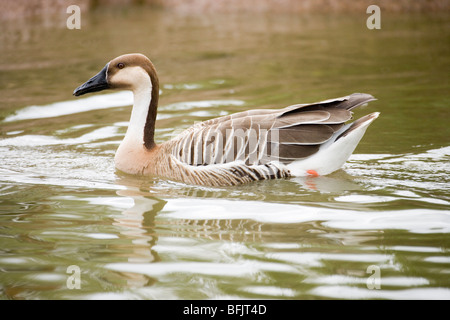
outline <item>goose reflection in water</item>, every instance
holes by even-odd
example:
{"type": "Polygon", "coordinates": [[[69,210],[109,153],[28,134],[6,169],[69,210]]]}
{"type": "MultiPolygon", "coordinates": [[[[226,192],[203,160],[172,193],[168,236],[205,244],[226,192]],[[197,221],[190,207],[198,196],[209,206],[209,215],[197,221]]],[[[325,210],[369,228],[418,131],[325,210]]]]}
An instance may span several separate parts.
{"type": "MultiPolygon", "coordinates": [[[[222,241],[262,243],[273,241],[273,231],[268,230],[265,223],[246,218],[239,219],[233,218],[227,219],[213,209],[208,213],[209,218],[204,219],[204,214],[199,214],[199,219],[158,219],[158,215],[171,199],[189,198],[208,199],[229,199],[234,197],[229,187],[194,187],[179,183],[162,183],[155,178],[151,179],[140,179],[124,174],[119,174],[118,184],[127,188],[117,191],[117,195],[132,199],[134,205],[123,211],[119,217],[114,218],[114,225],[121,228],[120,234],[131,242],[122,244],[128,247],[126,261],[127,267],[116,269],[126,278],[127,286],[132,287],[143,287],[153,284],[158,280],[150,275],[155,269],[149,267],[165,260],[160,257],[160,249],[156,248],[160,239],[164,242],[170,241],[183,240],[187,237],[193,239],[224,240],[222,241]]],[[[359,184],[351,181],[351,177],[343,172],[327,177],[316,177],[294,178],[290,181],[311,197],[315,198],[315,193],[319,196],[324,193],[340,193],[346,190],[352,190],[362,188],[359,184]]],[[[276,180],[261,182],[251,186],[240,186],[240,191],[237,198],[246,197],[271,202],[276,202],[276,195],[269,190],[284,188],[286,184],[276,180]]],[[[296,226],[299,235],[306,234],[311,227],[311,222],[296,226]]],[[[368,235],[360,234],[356,235],[352,241],[367,240],[368,235]]],[[[316,242],[330,241],[322,238],[314,238],[316,242]]],[[[302,200],[301,191],[297,196],[302,200]]],[[[346,242],[351,239],[339,239],[346,242]]],[[[112,269],[115,269],[117,264],[113,264],[112,269]]],[[[156,278],[160,272],[155,272],[156,278]]]]}

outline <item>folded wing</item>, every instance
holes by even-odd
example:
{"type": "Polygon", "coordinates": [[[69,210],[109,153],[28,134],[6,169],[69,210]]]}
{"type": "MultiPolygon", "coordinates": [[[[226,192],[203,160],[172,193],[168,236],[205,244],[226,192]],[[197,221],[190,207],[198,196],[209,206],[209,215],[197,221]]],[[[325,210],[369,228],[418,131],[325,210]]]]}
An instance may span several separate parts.
{"type": "Polygon", "coordinates": [[[310,104],[303,104],[290,106],[283,109],[263,109],[246,111],[210,120],[196,124],[183,132],[173,140],[172,155],[182,163],[193,166],[200,166],[218,164],[242,163],[248,166],[259,165],[264,165],[274,161],[286,164],[315,154],[323,143],[336,138],[336,132],[343,127],[345,123],[352,118],[351,110],[374,99],[371,95],[358,93],[348,96],[310,104]]]}

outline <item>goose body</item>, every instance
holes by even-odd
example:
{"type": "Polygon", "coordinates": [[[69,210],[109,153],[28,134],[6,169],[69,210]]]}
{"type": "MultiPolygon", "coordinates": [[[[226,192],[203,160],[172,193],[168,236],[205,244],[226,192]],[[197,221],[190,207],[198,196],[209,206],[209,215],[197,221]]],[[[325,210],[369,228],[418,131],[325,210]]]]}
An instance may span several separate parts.
{"type": "Polygon", "coordinates": [[[299,104],[280,109],[268,109],[250,110],[197,123],[167,142],[160,144],[154,143],[154,133],[159,94],[159,83],[155,68],[148,58],[140,54],[126,54],[111,60],[98,74],[76,89],[73,94],[77,96],[87,93],[108,89],[133,90],[134,103],[127,132],[115,155],[116,168],[128,174],[143,175],[154,175],[191,184],[216,186],[235,185],[259,180],[309,175],[326,175],[342,167],[354,150],[371,122],[379,116],[377,112],[365,116],[352,123],[345,123],[352,118],[352,109],[375,99],[369,94],[356,93],[348,96],[309,104],[299,104]]]}

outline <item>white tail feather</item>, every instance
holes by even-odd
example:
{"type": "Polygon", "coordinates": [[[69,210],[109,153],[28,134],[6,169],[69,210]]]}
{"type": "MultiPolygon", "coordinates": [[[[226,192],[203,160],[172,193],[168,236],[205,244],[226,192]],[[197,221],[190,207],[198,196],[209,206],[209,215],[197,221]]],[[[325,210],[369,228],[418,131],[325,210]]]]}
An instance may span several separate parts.
{"type": "Polygon", "coordinates": [[[317,153],[305,159],[303,159],[290,163],[287,167],[293,176],[302,176],[307,175],[307,171],[313,170],[320,175],[327,175],[341,168],[353,152],[361,139],[370,123],[378,117],[380,113],[376,112],[366,116],[368,120],[362,119],[363,121],[356,126],[351,126],[357,122],[348,124],[338,131],[335,134],[330,140],[322,145],[317,153]],[[348,134],[344,133],[348,130],[348,134]]]}

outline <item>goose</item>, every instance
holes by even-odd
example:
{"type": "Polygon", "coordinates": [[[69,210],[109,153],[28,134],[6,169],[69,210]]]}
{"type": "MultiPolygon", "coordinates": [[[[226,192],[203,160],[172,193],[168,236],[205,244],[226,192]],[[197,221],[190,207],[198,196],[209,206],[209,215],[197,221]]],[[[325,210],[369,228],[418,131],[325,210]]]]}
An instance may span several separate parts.
{"type": "Polygon", "coordinates": [[[283,178],[295,176],[314,176],[327,175],[341,168],[353,152],[370,124],[380,115],[377,111],[350,123],[346,123],[352,118],[352,109],[376,99],[370,94],[356,93],[343,97],[307,104],[296,104],[280,109],[257,109],[240,112],[196,123],[172,139],[160,144],[155,143],[154,135],[159,95],[159,80],[153,63],[144,55],[136,53],[122,55],[108,62],[100,72],[74,90],[74,95],[78,96],[107,89],[128,90],[133,91],[134,101],[129,124],[125,135],[117,150],[114,158],[116,169],[125,173],[135,175],[155,176],[188,184],[210,186],[233,186],[259,180],[283,178]]]}

